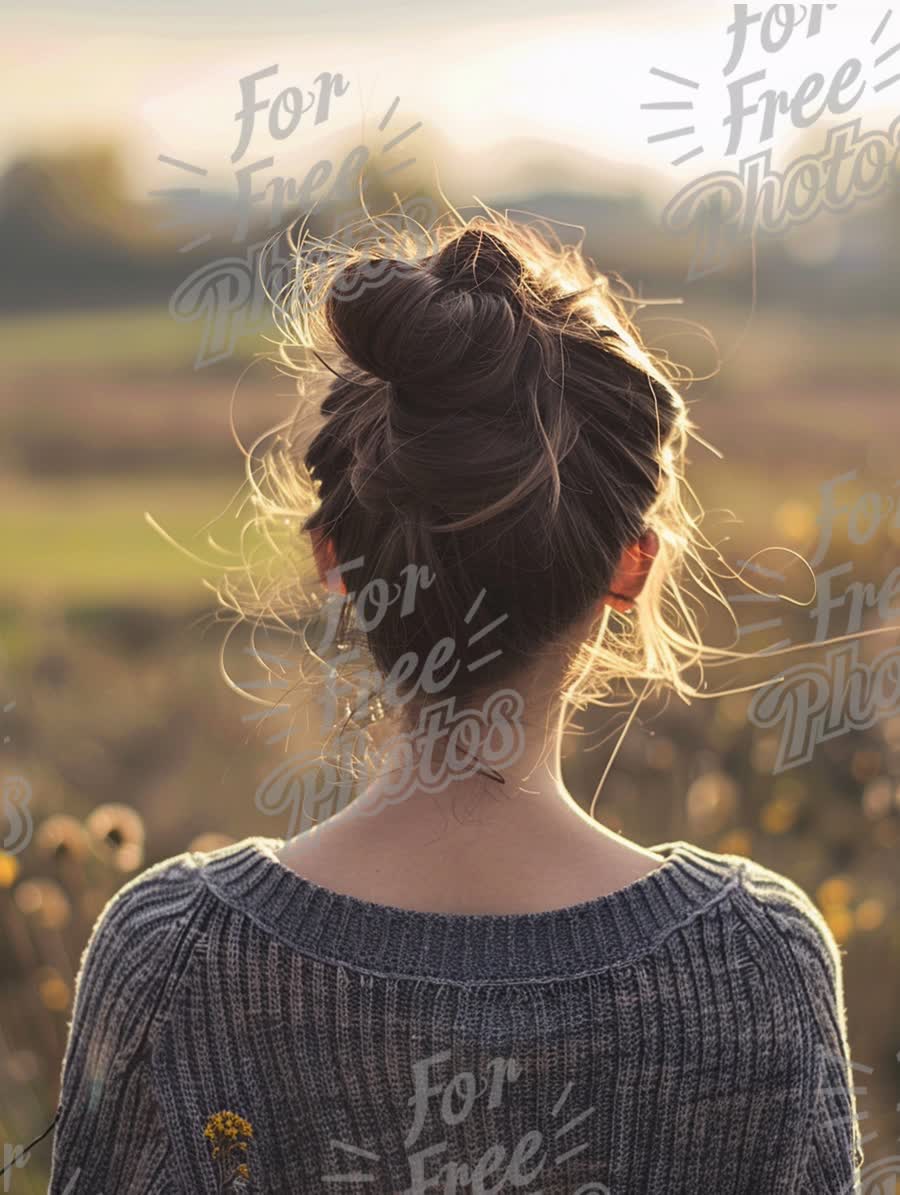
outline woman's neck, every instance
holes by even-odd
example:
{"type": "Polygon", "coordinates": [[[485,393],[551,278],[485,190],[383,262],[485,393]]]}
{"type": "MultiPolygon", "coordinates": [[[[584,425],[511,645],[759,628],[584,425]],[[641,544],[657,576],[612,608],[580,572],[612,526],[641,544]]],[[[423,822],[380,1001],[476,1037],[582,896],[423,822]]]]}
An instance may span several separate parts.
{"type": "Polygon", "coordinates": [[[576,904],[624,887],[661,864],[661,858],[592,821],[569,794],[560,775],[558,738],[550,741],[550,749],[537,749],[538,737],[532,734],[520,759],[503,773],[503,785],[479,773],[450,783],[439,793],[413,789],[400,800],[388,800],[392,788],[388,778],[376,778],[354,803],[319,826],[288,842],[279,854],[282,862],[322,886],[377,903],[441,912],[502,913],[532,912],[576,904]]]}

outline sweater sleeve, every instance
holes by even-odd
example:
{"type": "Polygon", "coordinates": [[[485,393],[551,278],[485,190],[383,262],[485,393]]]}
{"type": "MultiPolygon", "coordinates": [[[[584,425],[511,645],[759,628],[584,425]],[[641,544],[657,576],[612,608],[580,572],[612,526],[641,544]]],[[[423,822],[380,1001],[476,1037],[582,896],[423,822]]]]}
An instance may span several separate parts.
{"type": "Polygon", "coordinates": [[[746,906],[750,920],[760,927],[760,915],[769,935],[774,930],[782,947],[768,957],[773,967],[777,957],[788,965],[776,964],[785,990],[790,993],[791,1008],[803,1021],[796,1027],[804,1054],[808,1077],[804,1084],[804,1125],[793,1172],[795,1195],[855,1195],[860,1189],[863,1160],[848,1039],[842,963],[839,947],[827,922],[811,898],[793,881],[756,863],[743,862],[743,889],[750,903],[746,906]]]}
{"type": "Polygon", "coordinates": [[[859,1191],[863,1158],[847,1034],[842,965],[837,945],[824,920],[815,909],[807,931],[793,936],[793,947],[806,979],[806,989],[818,1046],[818,1082],[812,1112],[800,1195],[851,1195],[859,1191]]]}
{"type": "Polygon", "coordinates": [[[159,1190],[167,1166],[168,1142],[152,1087],[150,1062],[154,1027],[163,1016],[189,948],[199,888],[188,855],[155,866],[126,884],[106,905],[94,926],[80,961],[68,1040],[63,1061],[48,1195],[82,1191],[103,1195],[126,1191],[133,1195],[159,1190]]]}
{"type": "Polygon", "coordinates": [[[812,1082],[798,1176],[797,1195],[852,1195],[860,1190],[862,1151],[849,1050],[841,954],[832,932],[813,900],[792,880],[755,865],[750,872],[750,886],[785,941],[793,963],[790,980],[804,1023],[802,1031],[811,1048],[812,1082]]]}

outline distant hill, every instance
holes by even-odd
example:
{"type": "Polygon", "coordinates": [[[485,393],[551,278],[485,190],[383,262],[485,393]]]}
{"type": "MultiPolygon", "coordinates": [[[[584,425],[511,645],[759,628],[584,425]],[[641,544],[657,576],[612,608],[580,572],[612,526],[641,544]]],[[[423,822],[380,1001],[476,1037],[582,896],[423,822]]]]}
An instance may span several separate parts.
{"type": "MultiPolygon", "coordinates": [[[[20,311],[166,303],[191,274],[222,261],[246,258],[248,245],[265,241],[273,233],[262,207],[245,241],[235,243],[235,196],[219,188],[175,186],[168,192],[136,200],[129,195],[115,146],[93,146],[54,156],[28,156],[15,161],[0,178],[0,310],[20,311]]],[[[464,191],[466,178],[481,177],[487,188],[477,198],[517,219],[541,218],[550,222],[563,243],[581,242],[601,271],[620,274],[648,295],[692,292],[717,301],[744,301],[750,293],[750,245],[742,244],[722,269],[687,284],[687,273],[694,249],[690,236],[676,237],[660,226],[659,180],[651,171],[637,177],[613,163],[537,138],[518,138],[475,157],[433,139],[428,146],[442,166],[437,175],[422,156],[403,174],[403,195],[430,195],[436,211],[444,210],[444,196],[469,216],[479,205],[464,191]]],[[[896,311],[900,303],[900,187],[881,201],[862,204],[840,220],[810,225],[784,237],[758,236],[757,284],[760,297],[770,304],[855,315],[896,311]]],[[[373,213],[387,210],[400,183],[375,156],[366,173],[366,198],[373,213]]],[[[314,235],[330,235],[329,208],[325,206],[308,221],[314,235]]],[[[341,163],[348,151],[345,133],[323,148],[341,163]]],[[[297,206],[285,215],[285,224],[306,214],[297,206]]]]}

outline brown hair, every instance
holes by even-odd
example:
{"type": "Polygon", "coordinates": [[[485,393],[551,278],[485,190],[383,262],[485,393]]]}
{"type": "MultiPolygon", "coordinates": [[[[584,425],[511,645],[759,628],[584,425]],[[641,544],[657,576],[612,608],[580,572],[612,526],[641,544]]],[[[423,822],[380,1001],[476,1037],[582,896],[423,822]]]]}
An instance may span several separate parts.
{"type": "Polygon", "coordinates": [[[325,322],[344,360],[320,408],[324,421],[304,456],[321,503],[303,526],[331,539],[338,562],[363,561],[347,580],[355,592],[380,578],[395,582],[409,565],[424,567],[434,583],[416,593],[412,612],[395,600],[366,637],[378,669],[387,675],[406,652],[424,661],[435,642],[452,640],[460,666],[443,692],[461,698],[503,680],[560,637],[606,593],[621,551],[639,537],[666,492],[665,449],[684,414],[683,403],[658,371],[642,358],[605,281],[571,260],[565,272],[549,246],[532,229],[481,221],[451,233],[422,261],[392,261],[375,285],[366,286],[366,261],[350,261],[334,276],[324,309],[325,322]]]}

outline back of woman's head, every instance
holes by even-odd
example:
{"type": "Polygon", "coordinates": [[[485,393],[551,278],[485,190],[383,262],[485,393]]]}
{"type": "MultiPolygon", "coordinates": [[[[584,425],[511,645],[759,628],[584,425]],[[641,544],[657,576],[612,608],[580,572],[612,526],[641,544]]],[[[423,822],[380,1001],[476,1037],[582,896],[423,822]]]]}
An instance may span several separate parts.
{"type": "Polygon", "coordinates": [[[379,578],[394,584],[409,566],[424,567],[432,583],[417,589],[412,611],[396,600],[366,634],[378,668],[387,674],[407,652],[424,661],[437,642],[452,639],[459,668],[444,692],[463,697],[512,675],[567,632],[608,590],[620,553],[639,536],[669,495],[673,464],[666,450],[685,415],[682,400],[639,346],[621,305],[574,251],[558,250],[529,228],[481,219],[465,227],[444,230],[426,258],[381,264],[377,285],[367,283],[368,258],[351,259],[332,276],[323,319],[342,358],[320,410],[324,420],[304,456],[320,502],[305,528],[331,541],[337,563],[359,562],[345,580],[356,593],[379,578]]]}
{"type": "MultiPolygon", "coordinates": [[[[682,466],[690,425],[670,367],[647,352],[626,309],[634,296],[593,269],[576,247],[560,245],[545,231],[492,215],[461,224],[454,215],[428,231],[427,252],[407,233],[390,233],[375,249],[360,247],[300,264],[286,305],[278,305],[284,336],[280,358],[300,374],[301,401],[296,417],[278,428],[260,472],[247,457],[258,525],[271,543],[286,531],[295,550],[307,532],[333,564],[346,585],[339,639],[363,643],[407,717],[427,692],[437,658],[440,696],[465,701],[507,686],[548,651],[564,661],[562,689],[573,707],[607,699],[614,680],[647,681],[643,692],[670,688],[687,700],[699,691],[684,676],[707,652],[678,581],[684,560],[706,593],[718,590],[701,557],[700,518],[686,511],[682,466]],[[648,529],[658,537],[658,554],[630,619],[624,617],[608,635],[609,606],[601,606],[622,555],[648,529]],[[315,408],[315,429],[302,417],[315,408]]],[[[230,582],[222,603],[282,629],[296,626],[306,601],[295,570],[281,570],[239,597],[230,582]]]]}

